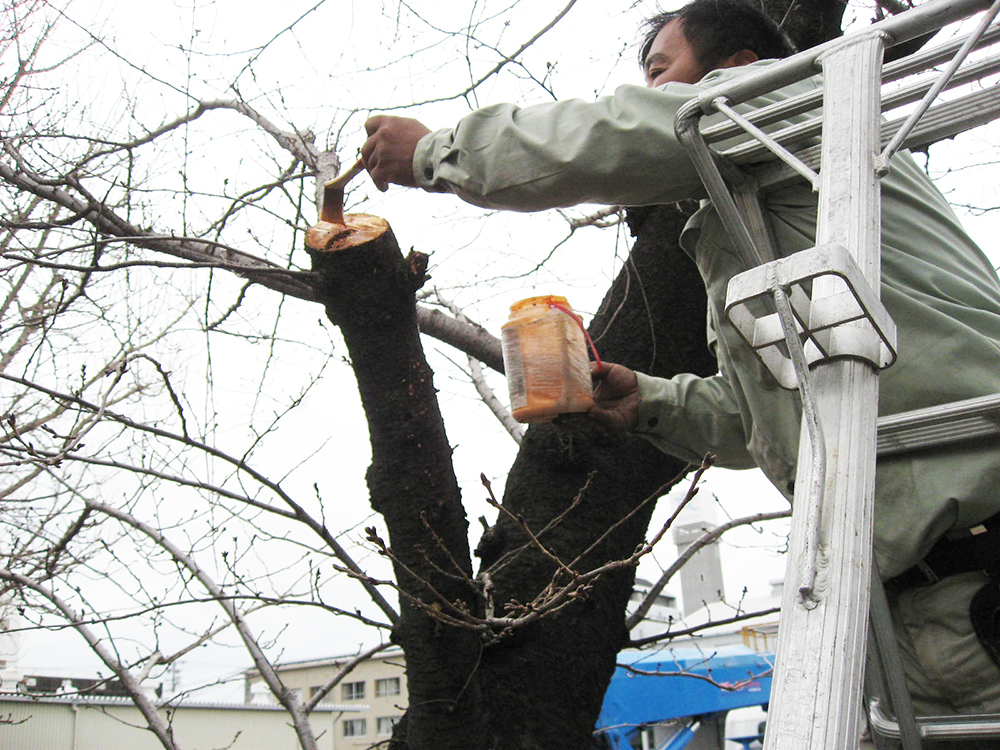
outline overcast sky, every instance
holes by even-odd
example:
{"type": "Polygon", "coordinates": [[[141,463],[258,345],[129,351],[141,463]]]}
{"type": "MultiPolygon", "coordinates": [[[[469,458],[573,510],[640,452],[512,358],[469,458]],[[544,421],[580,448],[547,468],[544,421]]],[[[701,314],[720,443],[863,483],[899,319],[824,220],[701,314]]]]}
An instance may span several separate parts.
{"type": "MultiPolygon", "coordinates": [[[[501,101],[532,103],[567,97],[595,98],[624,83],[641,83],[634,52],[635,29],[654,4],[578,0],[558,25],[518,59],[522,62],[463,97],[451,98],[495,66],[501,52],[509,55],[567,7],[565,1],[437,2],[417,13],[389,2],[272,2],[237,0],[202,2],[152,0],[139,6],[124,0],[76,0],[68,5],[66,23],[90,30],[109,51],[83,55],[62,82],[75,96],[90,100],[94,119],[119,111],[124,97],[135,97],[134,120],[151,128],[191,107],[194,99],[232,98],[234,87],[262,112],[285,127],[310,128],[337,146],[345,161],[353,157],[364,138],[360,128],[369,111],[387,110],[420,118],[431,128],[448,126],[469,109],[501,101]],[[477,40],[441,32],[467,28],[474,19],[477,40]],[[258,53],[258,49],[287,27],[294,27],[258,53]],[[429,102],[413,109],[394,110],[416,101],[429,102]]],[[[538,294],[564,294],[584,315],[592,314],[627,253],[629,239],[623,229],[582,229],[570,237],[563,215],[502,215],[462,206],[455,199],[396,188],[379,195],[363,177],[349,196],[349,208],[387,217],[402,245],[431,254],[432,284],[497,335],[513,301],[538,294]],[[552,252],[544,267],[535,266],[552,252]]],[[[484,472],[500,487],[517,448],[479,402],[446,348],[428,341],[459,478],[475,533],[478,515],[488,515],[478,478],[484,472]]],[[[302,421],[298,435],[325,451],[316,470],[336,474],[330,481],[342,525],[354,527],[371,518],[363,482],[368,457],[363,422],[349,369],[343,365],[326,375],[338,401],[335,419],[302,421]]],[[[931,171],[951,170],[940,183],[955,202],[983,207],[999,202],[991,173],[963,166],[996,159],[997,128],[990,127],[931,153],[931,171]]],[[[766,595],[770,581],[781,574],[780,539],[770,532],[744,532],[727,538],[723,551],[730,595],[748,586],[753,597],[766,595]]],[[[707,488],[721,500],[720,516],[775,509],[784,503],[758,474],[713,471],[707,488]]],[[[287,625],[287,659],[298,659],[350,652],[366,635],[354,627],[332,632],[324,620],[307,617],[287,625]]],[[[237,146],[249,126],[221,113],[195,128],[193,137],[219,139],[220,151],[204,169],[236,180],[255,171],[251,156],[237,146]]],[[[88,669],[93,665],[74,636],[30,636],[22,664],[25,670],[88,669]]],[[[207,649],[182,664],[183,679],[236,672],[250,663],[239,650],[207,649]]],[[[970,231],[999,263],[995,216],[964,211],[970,231]]],[[[248,397],[240,374],[215,365],[232,376],[231,403],[220,393],[217,406],[237,413],[248,397]]],[[[668,565],[674,553],[669,545],[639,570],[647,578],[656,578],[658,561],[668,565]]],[[[284,314],[302,316],[303,325],[313,325],[318,312],[301,303],[284,314]]],[[[57,31],[53,44],[73,45],[80,33],[57,31]]],[[[164,170],[173,168],[177,153],[164,154],[164,170]]],[[[505,398],[503,378],[491,376],[491,382],[505,398]]],[[[266,622],[267,629],[275,633],[282,623],[266,622]]]]}

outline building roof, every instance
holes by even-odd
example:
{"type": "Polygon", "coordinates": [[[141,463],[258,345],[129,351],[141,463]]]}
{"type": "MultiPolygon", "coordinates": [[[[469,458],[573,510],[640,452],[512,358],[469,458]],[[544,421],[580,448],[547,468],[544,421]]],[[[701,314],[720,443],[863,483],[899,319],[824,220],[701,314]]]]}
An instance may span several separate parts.
{"type": "MultiPolygon", "coordinates": [[[[105,707],[116,706],[131,707],[135,705],[130,698],[115,696],[47,695],[26,695],[4,694],[0,696],[0,703],[50,703],[84,705],[105,707]]],[[[253,711],[269,711],[286,712],[285,708],[279,704],[256,704],[212,702],[197,703],[188,701],[176,702],[168,700],[157,703],[161,706],[168,706],[172,709],[197,709],[253,711]]],[[[348,705],[330,704],[318,704],[312,711],[317,712],[354,712],[367,709],[368,706],[354,704],[348,705]]]]}

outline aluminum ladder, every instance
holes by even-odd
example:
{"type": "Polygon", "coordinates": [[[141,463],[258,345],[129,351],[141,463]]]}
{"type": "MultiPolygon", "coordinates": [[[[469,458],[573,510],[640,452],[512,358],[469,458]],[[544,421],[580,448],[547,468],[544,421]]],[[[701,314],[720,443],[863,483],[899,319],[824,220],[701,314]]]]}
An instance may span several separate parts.
{"type": "MultiPolygon", "coordinates": [[[[869,622],[869,594],[873,569],[871,541],[877,431],[886,450],[908,450],[943,441],[1000,433],[1000,396],[888,418],[877,425],[877,373],[895,359],[895,327],[879,300],[881,178],[896,150],[928,144],[1000,117],[1000,86],[972,91],[941,105],[936,95],[1000,70],[1000,56],[965,64],[967,53],[1000,37],[1000,29],[988,27],[1000,8],[1000,0],[931,0],[917,8],[706,90],[677,113],[675,126],[747,271],[731,280],[726,315],[782,386],[800,390],[803,414],[789,554],[765,750],[824,750],[856,747],[862,720],[862,687],[869,622]],[[759,194],[805,177],[819,195],[816,247],[782,259],[773,252],[759,194]],[[963,38],[883,66],[883,50],[982,12],[973,31],[963,38]],[[734,107],[821,72],[822,88],[742,115],[734,107]],[[940,65],[942,74],[901,86],[883,96],[882,85],[940,65]],[[911,114],[882,122],[882,112],[913,105],[911,114]],[[803,120],[774,133],[762,129],[793,117],[803,120]],[[711,147],[737,137],[745,139],[739,145],[711,147]],[[721,124],[701,123],[708,116],[721,116],[721,124]],[[798,118],[822,105],[822,114],[798,118]]],[[[890,700],[900,720],[896,725],[907,749],[919,747],[921,733],[901,684],[897,660],[890,700]]],[[[884,639],[889,618],[878,601],[873,611],[884,639]]],[[[962,736],[957,730],[933,736],[962,736]]]]}

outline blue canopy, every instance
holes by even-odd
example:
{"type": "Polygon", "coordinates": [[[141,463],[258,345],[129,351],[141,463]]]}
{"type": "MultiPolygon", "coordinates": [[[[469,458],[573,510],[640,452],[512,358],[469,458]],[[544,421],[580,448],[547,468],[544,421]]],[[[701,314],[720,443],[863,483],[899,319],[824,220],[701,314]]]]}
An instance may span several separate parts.
{"type": "Polygon", "coordinates": [[[652,651],[618,654],[619,666],[616,670],[606,694],[597,728],[609,728],[608,734],[620,737],[633,733],[639,726],[669,720],[715,713],[748,706],[767,704],[769,698],[773,655],[755,652],[742,645],[729,645],[703,649],[691,648],[678,649],[668,648],[652,651]]]}

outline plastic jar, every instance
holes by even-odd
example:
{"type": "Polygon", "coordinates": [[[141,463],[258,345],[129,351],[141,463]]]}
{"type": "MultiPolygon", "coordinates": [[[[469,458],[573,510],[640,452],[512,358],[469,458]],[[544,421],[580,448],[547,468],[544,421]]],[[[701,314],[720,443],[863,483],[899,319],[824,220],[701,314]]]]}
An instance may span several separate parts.
{"type": "Polygon", "coordinates": [[[584,335],[579,320],[572,312],[565,297],[549,295],[525,299],[511,305],[509,321],[502,326],[502,351],[514,420],[524,423],[551,421],[557,414],[588,411],[594,403],[589,363],[584,335]]]}

